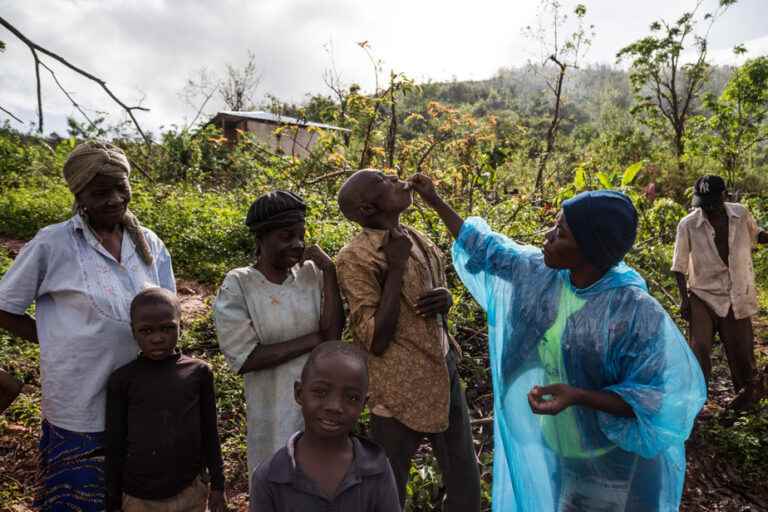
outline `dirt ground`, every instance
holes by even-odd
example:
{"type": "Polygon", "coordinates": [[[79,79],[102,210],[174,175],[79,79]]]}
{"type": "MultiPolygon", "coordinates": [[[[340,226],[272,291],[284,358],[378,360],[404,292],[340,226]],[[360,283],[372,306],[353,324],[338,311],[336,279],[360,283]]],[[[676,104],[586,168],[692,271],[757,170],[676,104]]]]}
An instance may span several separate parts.
{"type": "MultiPolygon", "coordinates": [[[[698,511],[715,512],[759,512],[768,511],[768,486],[763,482],[750,482],[743,477],[737,464],[717,454],[714,448],[700,438],[698,426],[687,444],[687,466],[685,488],[681,510],[688,512],[698,511]]],[[[710,403],[720,410],[714,417],[698,421],[709,422],[724,421],[720,413],[734,397],[733,387],[730,381],[730,374],[722,350],[715,349],[717,359],[713,363],[713,374],[709,389],[710,403]]],[[[754,320],[756,351],[768,356],[768,318],[759,317],[754,320]]],[[[768,377],[767,368],[761,368],[762,379],[768,377]]]]}

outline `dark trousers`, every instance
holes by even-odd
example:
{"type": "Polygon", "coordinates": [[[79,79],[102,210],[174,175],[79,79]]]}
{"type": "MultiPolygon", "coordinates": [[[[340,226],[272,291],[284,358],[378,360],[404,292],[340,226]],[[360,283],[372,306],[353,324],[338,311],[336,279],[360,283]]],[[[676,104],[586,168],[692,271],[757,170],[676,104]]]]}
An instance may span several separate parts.
{"type": "Polygon", "coordinates": [[[735,319],[732,308],[726,317],[718,317],[708,305],[694,294],[690,294],[690,338],[689,343],[701,366],[705,379],[708,385],[711,373],[711,352],[715,334],[718,334],[725,350],[734,387],[737,392],[747,385],[752,383],[757,373],[754,352],[754,339],[751,318],[735,319]]]}
{"type": "Polygon", "coordinates": [[[443,510],[447,512],[480,512],[480,480],[466,400],[460,382],[453,351],[448,354],[447,360],[450,382],[449,426],[446,431],[438,433],[425,433],[414,431],[395,419],[372,415],[371,432],[373,439],[383,446],[392,466],[399,494],[401,507],[405,505],[406,490],[412,458],[424,439],[429,439],[441,471],[447,495],[443,510]]]}

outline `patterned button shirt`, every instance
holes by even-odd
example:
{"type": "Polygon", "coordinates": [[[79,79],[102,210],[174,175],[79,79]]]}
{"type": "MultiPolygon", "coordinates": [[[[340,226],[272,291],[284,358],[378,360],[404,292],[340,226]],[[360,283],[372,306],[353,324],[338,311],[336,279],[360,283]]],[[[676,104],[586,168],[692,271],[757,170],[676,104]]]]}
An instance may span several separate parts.
{"type": "MultiPolygon", "coordinates": [[[[449,380],[445,357],[450,342],[459,350],[447,333],[445,320],[441,315],[427,318],[417,315],[416,305],[420,296],[434,288],[447,286],[441,251],[420,232],[405,227],[406,231],[412,242],[412,247],[405,271],[400,299],[400,313],[394,339],[382,356],[369,354],[370,390],[369,406],[374,413],[382,410],[415,431],[424,432],[440,432],[448,428],[449,380]]],[[[350,306],[350,326],[355,342],[370,352],[374,332],[375,314],[379,304],[388,267],[383,247],[388,240],[388,231],[366,228],[352,239],[338,254],[336,263],[340,287],[350,306]]]]}

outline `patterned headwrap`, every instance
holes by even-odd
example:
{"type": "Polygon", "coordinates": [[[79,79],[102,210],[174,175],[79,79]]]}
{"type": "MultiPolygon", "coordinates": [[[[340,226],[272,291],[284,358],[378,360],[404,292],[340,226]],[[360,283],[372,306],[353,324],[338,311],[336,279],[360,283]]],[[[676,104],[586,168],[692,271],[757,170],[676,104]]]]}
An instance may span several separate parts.
{"type": "MultiPolygon", "coordinates": [[[[64,165],[63,172],[64,177],[71,192],[76,196],[99,174],[114,177],[128,177],[130,173],[130,164],[126,155],[119,147],[106,143],[94,141],[90,141],[79,144],[72,152],[64,165]]],[[[130,210],[126,210],[122,220],[122,224],[136,246],[142,261],[149,266],[153,263],[153,258],[139,221],[130,210]]],[[[80,214],[88,222],[87,215],[75,198],[73,209],[80,214]]]]}
{"type": "Polygon", "coordinates": [[[307,207],[302,198],[288,191],[278,190],[263,195],[254,202],[249,209],[245,222],[253,234],[257,237],[275,229],[287,227],[299,222],[305,221],[307,207]]]}

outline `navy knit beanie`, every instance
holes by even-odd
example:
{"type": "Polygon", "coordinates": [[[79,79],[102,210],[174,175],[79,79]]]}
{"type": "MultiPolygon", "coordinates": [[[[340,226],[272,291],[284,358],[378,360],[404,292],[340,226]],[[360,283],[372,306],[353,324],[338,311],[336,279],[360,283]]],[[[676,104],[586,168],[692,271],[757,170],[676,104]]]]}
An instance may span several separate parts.
{"type": "Polygon", "coordinates": [[[637,234],[638,214],[632,202],[624,193],[607,190],[583,192],[563,202],[563,210],[566,221],[586,259],[599,270],[606,271],[621,261],[634,244],[637,234]]]}

